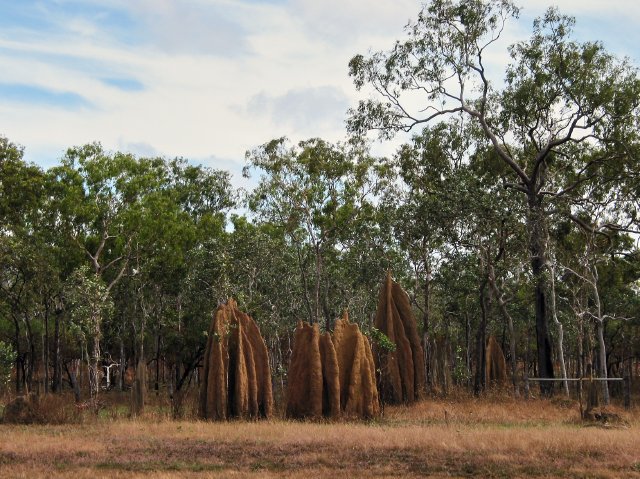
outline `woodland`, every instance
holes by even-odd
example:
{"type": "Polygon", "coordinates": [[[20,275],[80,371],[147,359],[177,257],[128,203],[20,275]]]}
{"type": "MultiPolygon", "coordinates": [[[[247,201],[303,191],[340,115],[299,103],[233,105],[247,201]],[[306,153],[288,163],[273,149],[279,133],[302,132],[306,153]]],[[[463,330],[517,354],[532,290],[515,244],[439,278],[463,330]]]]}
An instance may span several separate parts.
{"type": "MultiPolygon", "coordinates": [[[[254,413],[275,410],[357,411],[366,417],[380,414],[380,402],[403,403],[428,395],[441,397],[462,390],[481,397],[497,382],[506,396],[575,396],[582,385],[562,378],[628,378],[636,398],[640,365],[640,252],[638,248],[640,193],[640,75],[631,60],[615,57],[599,42],[575,40],[573,19],[552,8],[535,21],[529,38],[508,48],[510,62],[504,73],[486,66],[504,29],[520,12],[509,0],[431,0],[389,50],[353,56],[348,72],[364,100],[346,114],[346,140],[335,144],[316,137],[295,143],[281,137],[247,150],[243,173],[251,187],[234,189],[229,172],[199,165],[184,158],[142,157],[103,148],[99,142],[72,147],[49,169],[24,161],[23,147],[0,135],[0,392],[6,399],[27,393],[74,394],[76,403],[96,403],[111,390],[141,389],[169,399],[176,417],[184,413],[183,398],[190,393],[206,398],[209,372],[217,367],[206,345],[217,340],[217,311],[234,319],[237,330],[260,332],[246,337],[254,356],[241,352],[257,371],[270,371],[271,382],[257,385],[254,413]],[[316,374],[320,387],[344,381],[329,372],[344,363],[346,338],[363,351],[357,380],[369,383],[366,401],[357,404],[344,394],[312,404],[314,395],[297,403],[286,401],[287,388],[300,387],[310,370],[293,368],[297,341],[315,341],[323,362],[316,374]],[[408,333],[413,356],[411,393],[395,396],[374,356],[398,347],[378,314],[383,294],[398,304],[393,310],[416,318],[408,333]],[[389,157],[376,156],[367,133],[374,132],[385,142],[402,133],[407,140],[389,157]],[[504,352],[504,370],[496,379],[487,368],[497,348],[504,352]]],[[[596,390],[603,404],[623,400],[623,382],[600,381],[596,390]]],[[[201,409],[207,419],[225,419],[226,411],[201,409]]],[[[220,354],[240,347],[229,343],[220,354]]],[[[131,408],[142,411],[144,400],[131,408]]]]}

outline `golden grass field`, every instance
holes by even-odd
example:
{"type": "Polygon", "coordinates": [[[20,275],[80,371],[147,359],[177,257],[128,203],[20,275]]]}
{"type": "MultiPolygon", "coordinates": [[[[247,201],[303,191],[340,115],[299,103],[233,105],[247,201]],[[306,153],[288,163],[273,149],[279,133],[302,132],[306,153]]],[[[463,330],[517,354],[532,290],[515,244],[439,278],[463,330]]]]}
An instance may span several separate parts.
{"type": "Polygon", "coordinates": [[[566,401],[518,400],[507,398],[461,398],[454,401],[428,400],[410,407],[387,407],[383,418],[373,422],[316,423],[288,421],[208,423],[196,421],[175,421],[151,412],[141,418],[104,417],[77,424],[36,426],[0,425],[0,476],[15,478],[132,478],[143,477],[166,478],[250,477],[337,478],[373,477],[485,477],[640,478],[640,412],[636,409],[626,413],[616,410],[624,420],[610,425],[586,425],[580,421],[577,405],[566,401]]]}

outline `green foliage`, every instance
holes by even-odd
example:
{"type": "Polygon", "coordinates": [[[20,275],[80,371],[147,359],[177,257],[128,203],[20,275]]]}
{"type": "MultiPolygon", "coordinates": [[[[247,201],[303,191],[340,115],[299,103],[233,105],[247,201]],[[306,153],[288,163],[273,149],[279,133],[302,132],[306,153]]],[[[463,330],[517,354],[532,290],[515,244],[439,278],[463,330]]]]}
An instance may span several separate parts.
{"type": "Polygon", "coordinates": [[[457,384],[464,384],[468,382],[471,378],[471,373],[466,367],[463,357],[463,351],[462,346],[458,345],[457,344],[455,352],[455,364],[452,375],[457,384]]]}
{"type": "Polygon", "coordinates": [[[369,334],[374,344],[376,344],[382,351],[387,352],[394,352],[396,349],[396,344],[390,340],[388,336],[378,329],[372,326],[369,330],[369,334]]]}
{"type": "Polygon", "coordinates": [[[4,342],[0,340],[0,388],[6,387],[11,379],[11,373],[13,369],[17,357],[17,353],[11,345],[4,342]]]}
{"type": "Polygon", "coordinates": [[[64,288],[64,295],[71,320],[69,327],[70,332],[79,339],[85,342],[96,335],[100,335],[100,325],[103,318],[109,318],[113,313],[114,305],[102,280],[91,271],[88,266],[84,265],[72,273],[64,288]]]}
{"type": "MultiPolygon", "coordinates": [[[[364,272],[354,267],[359,259],[363,259],[362,266],[373,267],[368,258],[362,258],[364,251],[372,252],[377,250],[384,255],[384,247],[376,240],[380,238],[375,200],[386,179],[380,175],[385,166],[370,155],[366,144],[356,141],[345,144],[333,145],[319,139],[304,141],[295,146],[289,146],[285,138],[280,138],[247,153],[246,176],[254,169],[262,173],[259,184],[248,197],[247,204],[260,224],[272,224],[285,242],[294,249],[294,269],[289,273],[297,275],[302,288],[298,290],[297,302],[301,303],[304,309],[297,317],[304,317],[311,322],[324,321],[327,326],[345,306],[351,307],[347,293],[354,298],[352,275],[364,272]]],[[[376,255],[377,265],[368,278],[375,282],[379,281],[384,270],[384,259],[376,255]]],[[[376,286],[368,284],[366,293],[376,286]]]]}

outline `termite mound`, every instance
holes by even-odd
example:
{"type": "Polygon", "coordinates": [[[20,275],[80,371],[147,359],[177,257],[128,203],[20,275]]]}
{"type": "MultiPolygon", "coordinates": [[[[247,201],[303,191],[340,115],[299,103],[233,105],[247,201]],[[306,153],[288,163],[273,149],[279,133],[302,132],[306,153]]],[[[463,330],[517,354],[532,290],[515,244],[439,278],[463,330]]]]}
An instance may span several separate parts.
{"type": "Polygon", "coordinates": [[[201,386],[199,406],[199,415],[202,419],[217,420],[224,420],[231,417],[248,418],[269,418],[273,411],[273,399],[271,377],[267,348],[256,323],[250,316],[239,310],[236,302],[230,298],[227,303],[219,306],[215,313],[209,330],[204,360],[203,379],[201,386]]]}
{"type": "Polygon", "coordinates": [[[376,368],[379,372],[379,383],[382,402],[393,404],[411,403],[421,398],[424,394],[426,381],[424,363],[424,354],[418,333],[417,324],[411,308],[409,297],[399,284],[392,280],[391,274],[387,273],[386,279],[380,289],[374,326],[391,340],[396,349],[392,351],[375,346],[376,368]]]}
{"type": "Polygon", "coordinates": [[[336,418],[340,416],[370,418],[378,415],[380,411],[373,357],[369,341],[360,331],[357,325],[349,322],[346,312],[342,319],[337,320],[333,336],[327,332],[320,334],[318,325],[299,322],[294,335],[294,343],[289,367],[286,414],[292,418],[336,418]]]}

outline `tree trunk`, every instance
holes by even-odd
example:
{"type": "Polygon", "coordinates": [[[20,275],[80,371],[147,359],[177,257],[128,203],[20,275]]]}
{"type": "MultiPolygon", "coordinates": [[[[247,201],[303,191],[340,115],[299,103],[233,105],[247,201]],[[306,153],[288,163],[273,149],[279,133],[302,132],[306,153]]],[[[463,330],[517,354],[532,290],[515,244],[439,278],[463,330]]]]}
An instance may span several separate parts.
{"type": "Polygon", "coordinates": [[[62,311],[57,309],[55,313],[54,336],[54,347],[53,370],[53,392],[58,393],[62,392],[62,366],[60,346],[61,335],[60,331],[62,311]]]}
{"type": "Polygon", "coordinates": [[[92,318],[94,329],[93,343],[90,363],[89,365],[90,369],[89,373],[90,385],[89,383],[91,397],[94,402],[97,400],[99,389],[99,376],[100,358],[101,354],[100,349],[100,333],[101,335],[100,319],[97,315],[92,318]]]}
{"type": "MultiPolygon", "coordinates": [[[[603,378],[607,378],[607,363],[604,336],[604,321],[600,319],[597,323],[598,356],[599,375],[603,378]]],[[[602,381],[602,392],[604,405],[609,405],[610,401],[609,392],[607,381],[602,381]]]]}
{"type": "Polygon", "coordinates": [[[466,386],[470,386],[471,370],[471,329],[469,313],[468,309],[465,309],[465,349],[466,347],[465,356],[465,364],[467,377],[465,382],[466,386]]]}
{"type": "MultiPolygon", "coordinates": [[[[311,301],[309,297],[309,288],[307,274],[305,268],[305,263],[303,260],[300,246],[296,241],[296,248],[298,263],[299,268],[303,287],[305,304],[309,318],[309,322],[313,324],[313,310],[311,305],[311,301]]],[[[291,240],[295,243],[295,238],[291,235],[291,240]]]]}
{"type": "Polygon", "coordinates": [[[479,297],[481,312],[481,319],[477,335],[476,374],[474,388],[474,393],[476,396],[485,390],[486,384],[486,337],[487,315],[486,294],[485,296],[486,284],[486,280],[481,286],[479,290],[479,297]]]}
{"type": "Polygon", "coordinates": [[[71,369],[68,364],[65,364],[65,368],[68,376],[70,385],[74,393],[75,402],[80,404],[81,399],[81,395],[80,388],[78,384],[76,371],[79,367],[79,361],[73,360],[76,365],[71,369]]]}
{"type": "Polygon", "coordinates": [[[15,363],[16,367],[16,378],[15,387],[16,395],[20,395],[22,393],[22,389],[24,378],[20,376],[23,369],[23,360],[21,352],[20,343],[20,332],[19,323],[18,319],[14,317],[14,323],[15,331],[14,329],[15,334],[14,338],[16,350],[16,359],[15,363]]]}
{"type": "Polygon", "coordinates": [[[49,309],[48,304],[45,307],[45,329],[43,339],[43,356],[44,378],[44,389],[45,395],[49,393],[50,382],[49,371],[49,309]]]}
{"type": "MultiPolygon", "coordinates": [[[[584,348],[584,323],[583,319],[580,315],[578,318],[578,341],[577,339],[578,349],[577,351],[578,355],[578,373],[577,377],[583,378],[585,373],[585,360],[583,348],[584,348]]],[[[578,391],[579,397],[582,397],[582,381],[578,381],[578,391]]]]}
{"type": "Polygon", "coordinates": [[[25,313],[24,319],[27,342],[28,342],[29,358],[27,365],[26,374],[26,384],[29,391],[33,391],[33,375],[36,362],[36,351],[34,338],[33,333],[29,319],[25,313]]]}
{"type": "MultiPolygon", "coordinates": [[[[124,347],[123,333],[121,331],[119,340],[120,346],[120,361],[119,370],[120,368],[119,375],[119,387],[120,391],[124,391],[125,387],[125,382],[124,382],[126,367],[126,363],[124,347]]],[[[123,326],[124,328],[124,323],[123,326]]]]}
{"type": "Polygon", "coordinates": [[[430,319],[430,299],[431,273],[428,260],[424,259],[425,271],[425,276],[422,290],[424,305],[423,319],[424,341],[425,369],[425,375],[427,386],[432,389],[435,386],[434,381],[432,368],[433,350],[431,343],[432,338],[429,333],[430,319]]]}
{"type": "MultiPolygon", "coordinates": [[[[599,373],[601,378],[606,378],[608,377],[606,349],[604,338],[604,319],[602,316],[602,309],[597,282],[598,282],[598,274],[595,264],[593,267],[588,269],[591,271],[591,285],[593,289],[593,293],[596,312],[597,338],[598,344],[598,359],[599,373]]],[[[609,405],[610,399],[609,395],[608,382],[606,381],[602,381],[602,392],[604,405],[609,405]]]]}
{"type": "Polygon", "coordinates": [[[155,359],[156,363],[155,378],[154,388],[156,396],[159,394],[159,386],[160,364],[160,347],[161,339],[160,334],[158,331],[156,341],[156,355],[155,359]]]}
{"type": "Polygon", "coordinates": [[[314,292],[314,322],[319,323],[320,319],[320,310],[321,306],[320,299],[321,281],[322,273],[322,259],[320,251],[318,246],[316,246],[316,278],[314,292]]]}
{"type": "MultiPolygon", "coordinates": [[[[547,264],[547,257],[546,244],[548,239],[546,220],[541,201],[536,194],[529,194],[529,208],[527,220],[530,237],[530,248],[532,273],[535,286],[534,300],[535,306],[536,332],[537,358],[538,374],[540,378],[554,378],[548,323],[547,293],[549,289],[546,277],[549,273],[546,268],[547,264]]],[[[540,381],[540,391],[543,396],[551,396],[553,391],[553,381],[540,381]]]]}
{"type": "Polygon", "coordinates": [[[564,339],[564,332],[562,324],[557,317],[555,283],[555,268],[551,266],[549,273],[551,287],[550,296],[550,307],[553,320],[558,330],[557,340],[557,344],[560,366],[561,373],[563,381],[563,386],[564,392],[567,398],[570,396],[567,378],[567,372],[565,362],[563,343],[564,339]]]}
{"type": "Polygon", "coordinates": [[[488,264],[489,280],[490,284],[497,302],[500,308],[501,312],[507,323],[510,341],[510,360],[512,376],[512,384],[515,395],[519,394],[517,383],[516,339],[514,329],[513,320],[507,309],[502,293],[499,290],[496,283],[494,266],[490,263],[488,264]]]}

